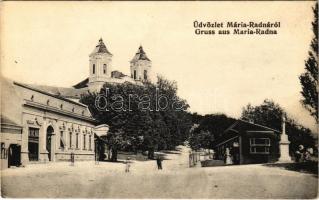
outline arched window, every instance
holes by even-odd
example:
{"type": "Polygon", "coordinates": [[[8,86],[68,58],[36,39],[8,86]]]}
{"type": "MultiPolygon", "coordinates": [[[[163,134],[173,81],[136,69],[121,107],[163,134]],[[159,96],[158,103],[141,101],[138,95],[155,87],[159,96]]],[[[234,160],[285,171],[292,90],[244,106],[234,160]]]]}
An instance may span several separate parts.
{"type": "Polygon", "coordinates": [[[148,76],[147,78],[147,70],[144,70],[144,80],[147,80],[148,76]]]}
{"type": "Polygon", "coordinates": [[[72,132],[70,132],[69,135],[69,148],[72,148],[72,132]]]}
{"type": "Polygon", "coordinates": [[[79,133],[77,133],[76,136],[76,149],[80,148],[79,147],[79,133]]]}
{"type": "Polygon", "coordinates": [[[63,132],[62,130],[60,133],[60,148],[63,150],[66,145],[65,144],[63,132]]]}
{"type": "Polygon", "coordinates": [[[83,138],[83,148],[85,151],[86,147],[86,135],[84,133],[83,138]]]}
{"type": "Polygon", "coordinates": [[[93,64],[93,74],[95,74],[95,64],[93,64]]]}
{"type": "Polygon", "coordinates": [[[91,135],[89,135],[89,150],[93,150],[91,148],[91,141],[92,143],[91,139],[91,135]]]}
{"type": "Polygon", "coordinates": [[[103,64],[103,74],[106,74],[107,70],[107,65],[105,64],[103,64]]]}

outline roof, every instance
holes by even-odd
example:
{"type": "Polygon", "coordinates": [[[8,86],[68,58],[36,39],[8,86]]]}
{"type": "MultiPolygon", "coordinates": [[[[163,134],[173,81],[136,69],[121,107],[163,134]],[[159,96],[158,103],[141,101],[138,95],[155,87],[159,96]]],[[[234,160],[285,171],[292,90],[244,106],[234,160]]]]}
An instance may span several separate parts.
{"type": "Polygon", "coordinates": [[[82,94],[84,94],[87,90],[76,89],[72,88],[66,88],[50,86],[40,85],[25,84],[23,83],[14,82],[14,84],[31,90],[60,99],[66,101],[70,103],[76,104],[82,106],[87,106],[83,104],[69,99],[67,98],[80,98],[82,94]]]}
{"type": "MultiPolygon", "coordinates": [[[[74,96],[76,97],[74,98],[82,96],[79,94],[82,94],[88,91],[89,78],[87,78],[72,86],[72,88],[51,87],[49,86],[41,86],[39,87],[44,87],[45,90],[53,91],[55,94],[59,92],[62,96],[68,96],[72,97],[74,96]],[[79,92],[79,89],[83,89],[81,90],[79,92]]],[[[116,83],[118,79],[119,80],[123,79],[123,77],[130,77],[117,70],[111,72],[111,79],[108,80],[108,82],[112,82],[116,83]]],[[[35,86],[38,87],[40,86],[35,86]]]]}
{"type": "Polygon", "coordinates": [[[147,57],[145,52],[144,51],[142,46],[140,46],[137,52],[131,61],[131,62],[135,62],[139,60],[145,60],[149,61],[151,60],[147,57]]]}
{"type": "Polygon", "coordinates": [[[108,132],[109,128],[109,125],[105,124],[100,124],[102,125],[95,126],[94,129],[95,134],[99,137],[106,136],[108,132]]]}
{"type": "Polygon", "coordinates": [[[112,71],[111,74],[112,78],[121,78],[126,76],[128,76],[119,71],[115,70],[116,71],[112,71]]]}
{"type": "Polygon", "coordinates": [[[80,99],[82,94],[88,93],[88,89],[87,87],[79,88],[69,88],[65,87],[49,86],[45,85],[27,84],[21,84],[30,87],[33,89],[40,90],[40,91],[48,93],[52,95],[60,97],[76,99],[80,99]]]}
{"type": "Polygon", "coordinates": [[[1,120],[1,125],[8,125],[16,127],[22,127],[22,125],[17,123],[10,119],[8,117],[1,114],[0,118],[1,120]]]}
{"type": "Polygon", "coordinates": [[[267,127],[262,125],[249,122],[244,120],[238,119],[223,132],[221,137],[215,139],[213,146],[219,145],[222,142],[229,139],[239,135],[246,134],[244,135],[251,134],[257,132],[264,135],[265,134],[275,136],[281,133],[280,131],[267,127]]]}
{"type": "Polygon", "coordinates": [[[92,53],[90,54],[101,53],[106,53],[110,55],[112,55],[108,50],[102,39],[102,37],[99,41],[98,45],[96,45],[96,46],[92,53]]]}
{"type": "Polygon", "coordinates": [[[88,87],[89,79],[90,78],[87,78],[82,81],[73,86],[72,87],[76,89],[85,88],[83,87],[88,87]]]}
{"type": "Polygon", "coordinates": [[[226,132],[232,129],[233,130],[237,128],[237,129],[244,128],[253,128],[253,127],[257,130],[259,130],[272,131],[280,134],[281,132],[277,130],[273,129],[269,127],[254,123],[253,123],[245,120],[239,119],[237,121],[224,131],[226,132]]]}

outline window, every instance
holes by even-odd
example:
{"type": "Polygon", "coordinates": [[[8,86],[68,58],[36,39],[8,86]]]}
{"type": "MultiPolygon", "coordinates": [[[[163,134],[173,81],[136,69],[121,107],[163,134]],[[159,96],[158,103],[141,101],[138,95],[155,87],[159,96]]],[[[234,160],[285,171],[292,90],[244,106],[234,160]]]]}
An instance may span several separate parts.
{"type": "Polygon", "coordinates": [[[38,139],[39,135],[39,129],[33,128],[29,128],[29,137],[37,137],[38,139]]]}
{"type": "Polygon", "coordinates": [[[136,70],[134,70],[134,76],[133,74],[134,79],[137,79],[136,74],[136,70]]]}
{"type": "Polygon", "coordinates": [[[253,154],[269,154],[269,147],[271,146],[270,143],[270,139],[268,138],[250,138],[250,153],[253,154]]]}
{"type": "Polygon", "coordinates": [[[148,76],[147,78],[147,70],[144,70],[144,80],[147,80],[148,76]]]}
{"type": "Polygon", "coordinates": [[[28,152],[29,157],[29,161],[38,161],[39,151],[39,129],[30,127],[29,129],[28,144],[28,148],[29,154],[28,152]]]}
{"type": "Polygon", "coordinates": [[[60,134],[60,148],[63,149],[64,149],[66,145],[65,144],[63,131],[61,131],[60,134]]]}
{"type": "Polygon", "coordinates": [[[79,147],[79,142],[78,144],[79,137],[79,133],[77,133],[76,136],[76,146],[77,150],[79,147]]]}
{"type": "Polygon", "coordinates": [[[69,148],[72,148],[72,133],[70,131],[69,136],[69,148]]]}
{"type": "Polygon", "coordinates": [[[107,70],[107,65],[105,64],[103,64],[103,73],[106,74],[107,70]]]}
{"type": "Polygon", "coordinates": [[[91,150],[91,135],[89,135],[89,150],[91,150]]]}
{"type": "Polygon", "coordinates": [[[95,74],[95,64],[93,64],[93,74],[95,74]]]}
{"type": "Polygon", "coordinates": [[[86,135],[83,135],[83,149],[86,149],[86,135]]]}

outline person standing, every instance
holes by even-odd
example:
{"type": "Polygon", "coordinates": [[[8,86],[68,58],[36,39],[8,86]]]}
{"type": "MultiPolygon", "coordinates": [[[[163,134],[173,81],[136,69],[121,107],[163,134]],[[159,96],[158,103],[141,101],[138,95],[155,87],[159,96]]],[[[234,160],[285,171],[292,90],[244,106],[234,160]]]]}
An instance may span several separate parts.
{"type": "Polygon", "coordinates": [[[130,169],[130,157],[127,157],[127,158],[125,162],[126,165],[125,170],[126,173],[129,173],[130,169]]]}
{"type": "Polygon", "coordinates": [[[304,150],[305,152],[304,147],[303,145],[299,145],[298,148],[298,149],[295,153],[296,162],[304,162],[304,150]]]}
{"type": "Polygon", "coordinates": [[[162,161],[161,156],[158,155],[156,160],[157,164],[158,170],[162,170],[162,161]]]}
{"type": "Polygon", "coordinates": [[[230,150],[227,146],[225,153],[225,163],[226,165],[230,165],[233,164],[231,156],[230,150]]]}

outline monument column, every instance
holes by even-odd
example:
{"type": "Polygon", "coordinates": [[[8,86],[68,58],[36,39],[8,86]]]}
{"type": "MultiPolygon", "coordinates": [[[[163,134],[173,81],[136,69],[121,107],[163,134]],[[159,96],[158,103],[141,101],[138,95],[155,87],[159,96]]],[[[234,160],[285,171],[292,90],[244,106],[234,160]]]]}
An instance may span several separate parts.
{"type": "Polygon", "coordinates": [[[284,115],[283,114],[282,121],[282,132],[279,144],[280,146],[279,145],[280,152],[280,156],[278,162],[284,163],[289,162],[292,160],[289,154],[289,147],[290,141],[288,139],[288,135],[286,134],[286,130],[285,125],[286,119],[284,115]]]}

